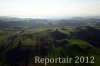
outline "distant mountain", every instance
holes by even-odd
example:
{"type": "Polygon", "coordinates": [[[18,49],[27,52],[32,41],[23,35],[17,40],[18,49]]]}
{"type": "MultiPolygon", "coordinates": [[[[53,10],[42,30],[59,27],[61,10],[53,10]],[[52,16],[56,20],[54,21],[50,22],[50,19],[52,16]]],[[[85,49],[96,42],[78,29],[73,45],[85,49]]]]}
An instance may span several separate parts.
{"type": "Polygon", "coordinates": [[[5,21],[19,21],[23,20],[23,19],[16,17],[4,16],[0,16],[0,20],[5,21]]]}
{"type": "Polygon", "coordinates": [[[89,16],[85,17],[73,17],[69,19],[78,20],[87,20],[96,19],[100,19],[100,16],[92,16],[88,17],[89,16]]]}
{"type": "Polygon", "coordinates": [[[11,28],[20,26],[25,27],[60,27],[75,26],[100,26],[100,19],[98,18],[88,18],[86,17],[87,18],[79,17],[74,17],[70,19],[39,19],[27,18],[21,19],[23,18],[10,17],[6,16],[5,18],[4,16],[2,17],[1,15],[0,20],[0,28],[11,28]]]}

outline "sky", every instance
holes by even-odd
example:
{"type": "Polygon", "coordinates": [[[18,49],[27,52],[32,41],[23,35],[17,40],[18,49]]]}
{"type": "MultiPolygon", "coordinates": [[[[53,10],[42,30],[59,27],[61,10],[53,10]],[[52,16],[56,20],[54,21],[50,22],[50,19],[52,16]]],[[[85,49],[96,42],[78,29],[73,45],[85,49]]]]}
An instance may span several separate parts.
{"type": "Polygon", "coordinates": [[[23,17],[27,18],[25,17],[38,18],[53,18],[60,17],[75,16],[100,16],[100,0],[0,0],[0,16],[9,16],[20,17],[25,18],[23,17]]]}

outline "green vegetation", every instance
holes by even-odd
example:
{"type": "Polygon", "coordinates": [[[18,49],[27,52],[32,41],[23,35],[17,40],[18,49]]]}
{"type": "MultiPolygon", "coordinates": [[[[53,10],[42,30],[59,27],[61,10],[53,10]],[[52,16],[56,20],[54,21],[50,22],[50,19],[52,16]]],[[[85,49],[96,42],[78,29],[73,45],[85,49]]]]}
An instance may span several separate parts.
{"type": "Polygon", "coordinates": [[[18,30],[0,30],[0,66],[22,66],[20,65],[29,66],[44,66],[44,64],[36,64],[32,62],[34,62],[34,58],[35,56],[39,56],[45,58],[47,57],[52,58],[60,57],[65,58],[67,56],[74,58],[76,56],[82,56],[86,57],[89,56],[94,56],[95,58],[94,62],[96,62],[92,64],[90,63],[83,63],[75,64],[76,63],[69,64],[71,63],[63,64],[58,64],[60,63],[54,64],[49,64],[46,66],[68,66],[98,66],[100,65],[99,60],[100,62],[100,45],[98,45],[99,41],[94,39],[93,42],[88,40],[93,40],[90,38],[94,38],[98,37],[98,39],[100,39],[98,36],[99,33],[96,32],[100,32],[100,30],[96,28],[88,27],[75,28],[71,27],[67,28],[45,28],[41,27],[43,28],[30,28],[18,30]],[[88,35],[90,36],[86,37],[84,37],[88,35]],[[92,32],[90,31],[93,30],[92,32]],[[92,35],[93,33],[93,37],[92,35]],[[83,35],[85,36],[82,36],[83,35]],[[98,42],[95,42],[96,41],[98,42]]]}

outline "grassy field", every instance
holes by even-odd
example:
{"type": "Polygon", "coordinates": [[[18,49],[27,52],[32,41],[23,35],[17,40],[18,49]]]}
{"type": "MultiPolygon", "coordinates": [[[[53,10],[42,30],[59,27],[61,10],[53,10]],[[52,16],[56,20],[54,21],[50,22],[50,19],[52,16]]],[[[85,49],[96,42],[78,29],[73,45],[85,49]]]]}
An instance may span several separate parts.
{"type": "MultiPolygon", "coordinates": [[[[72,37],[70,33],[75,31],[75,28],[53,28],[55,29],[51,28],[27,28],[29,29],[19,30],[21,31],[17,30],[0,30],[0,45],[1,43],[0,50],[0,66],[17,66],[15,65],[20,66],[44,66],[44,64],[36,64],[32,62],[34,62],[34,58],[35,56],[39,56],[44,58],[49,57],[49,58],[52,57],[50,58],[60,57],[65,58],[67,56],[74,58],[76,56],[80,56],[78,57],[82,56],[87,57],[87,56],[91,57],[89,56],[94,56],[95,58],[94,62],[96,63],[84,63],[74,64],[76,63],[69,64],[71,63],[63,64],[58,64],[60,63],[54,64],[49,64],[46,66],[68,66],[66,65],[71,66],[98,66],[100,65],[99,60],[100,62],[100,48],[98,48],[92,45],[88,42],[84,40],[80,40],[82,39],[72,37]]],[[[86,62],[86,59],[85,60],[86,62]]]]}

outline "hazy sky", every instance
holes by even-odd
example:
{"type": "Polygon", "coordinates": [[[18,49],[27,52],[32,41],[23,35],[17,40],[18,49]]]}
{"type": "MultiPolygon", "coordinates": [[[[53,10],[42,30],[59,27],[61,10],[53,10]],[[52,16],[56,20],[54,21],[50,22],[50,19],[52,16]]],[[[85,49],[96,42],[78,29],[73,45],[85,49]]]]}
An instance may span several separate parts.
{"type": "Polygon", "coordinates": [[[37,17],[35,18],[39,17],[43,17],[41,18],[46,17],[59,17],[74,16],[100,16],[100,0],[0,0],[0,16],[8,16],[23,17],[37,17]]]}

